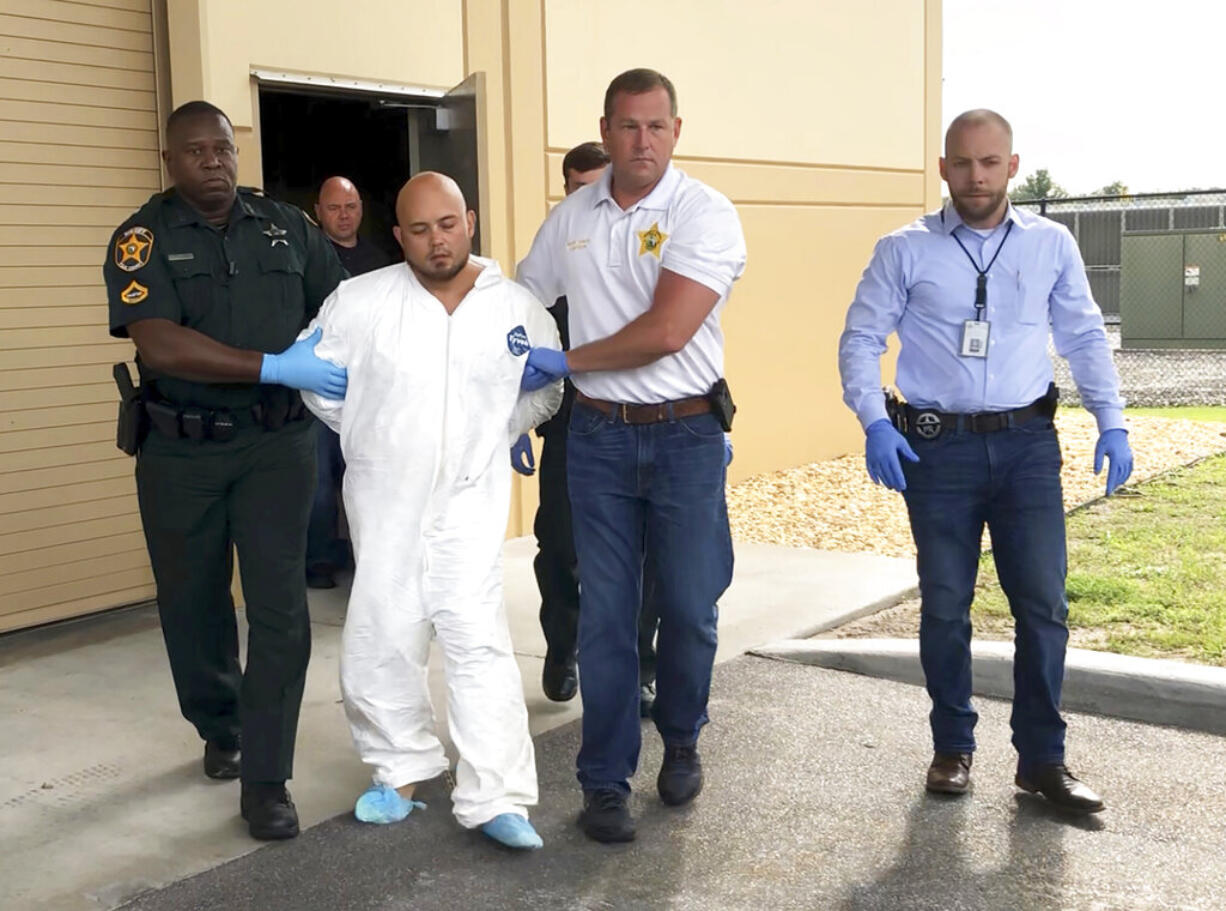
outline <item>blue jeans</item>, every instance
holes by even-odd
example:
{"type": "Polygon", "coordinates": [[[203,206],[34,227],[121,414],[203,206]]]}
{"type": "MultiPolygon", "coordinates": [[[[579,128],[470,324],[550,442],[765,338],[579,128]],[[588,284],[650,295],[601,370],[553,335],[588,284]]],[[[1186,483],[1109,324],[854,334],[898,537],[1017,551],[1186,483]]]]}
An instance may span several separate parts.
{"type": "Polygon", "coordinates": [[[308,529],[306,567],[322,567],[332,571],[347,564],[346,548],[339,536],[339,516],[340,488],[345,468],[338,434],[321,422],[316,422],[317,478],[308,529]]]}
{"type": "Polygon", "coordinates": [[[653,566],[659,622],[653,720],[666,745],[693,745],[704,723],[717,640],[717,601],[732,579],[733,555],[726,508],[723,432],[715,416],[708,414],[644,425],[628,425],[581,404],[575,404],[568,436],[569,490],[580,577],[579,664],[583,706],[582,743],[577,762],[579,781],[584,789],[614,788],[628,793],[640,751],[638,628],[645,560],[653,566]]]}
{"type": "Polygon", "coordinates": [[[978,717],[971,705],[971,628],[969,612],[974,593],[983,527],[988,526],[997,573],[1015,619],[1014,697],[1011,719],[1012,741],[1024,769],[1042,763],[1063,761],[1065,724],[1059,713],[1068,632],[1067,628],[1065,524],[1060,479],[1062,456],[1051,419],[1039,417],[1021,425],[988,434],[946,430],[929,442],[912,433],[907,437],[921,461],[904,464],[907,486],[905,497],[916,547],[921,596],[920,655],[933,707],[930,716],[934,747],[938,752],[967,753],[975,751],[973,730],[978,717]]]}

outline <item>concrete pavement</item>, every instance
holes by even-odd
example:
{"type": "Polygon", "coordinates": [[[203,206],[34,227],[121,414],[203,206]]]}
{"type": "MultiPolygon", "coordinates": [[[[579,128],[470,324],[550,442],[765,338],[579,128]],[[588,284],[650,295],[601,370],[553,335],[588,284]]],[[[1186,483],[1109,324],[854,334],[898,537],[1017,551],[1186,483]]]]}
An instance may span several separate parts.
{"type": "Polygon", "coordinates": [[[1220,909],[1226,890],[1226,798],[1223,793],[1226,740],[1215,736],[1070,713],[1070,764],[1104,795],[1109,809],[1093,818],[1069,818],[1014,788],[1007,703],[981,699],[973,793],[952,800],[925,795],[922,778],[928,761],[927,696],[918,686],[744,656],[716,668],[709,725],[701,743],[707,771],[706,789],[689,809],[668,809],[656,798],[653,781],[661,755],[657,738],[647,735],[631,805],[639,821],[639,839],[631,845],[603,846],[587,841],[574,823],[580,800],[571,770],[579,726],[566,724],[537,738],[542,803],[532,815],[547,847],[527,855],[505,851],[454,823],[440,782],[422,792],[430,808],[393,827],[364,826],[341,815],[284,844],[275,845],[133,901],[124,911],[200,911],[224,908],[266,911],[389,911],[403,909],[644,909],[786,911],[1126,911],[1220,909]]]}
{"type": "MultiPolygon", "coordinates": [[[[201,743],[178,713],[155,611],[140,608],[0,637],[0,897],[0,909],[110,909],[139,893],[168,884],[258,849],[237,817],[238,784],[207,781],[200,772],[201,743]]],[[[813,634],[897,599],[915,586],[913,561],[862,555],[836,554],[738,543],[735,582],[721,603],[719,662],[776,639],[813,634]]],[[[339,701],[337,667],[346,593],[343,589],[310,593],[314,644],[300,724],[295,778],[291,786],[305,828],[347,813],[369,778],[354,754],[339,701]]],[[[516,539],[505,546],[506,600],[534,736],[578,718],[579,701],[560,705],[545,701],[538,688],[544,645],[536,618],[539,603],[530,564],[535,548],[532,539],[516,539]]],[[[574,756],[569,745],[549,758],[559,767],[540,771],[571,786],[574,756]]],[[[436,706],[441,706],[442,680],[436,656],[431,682],[436,706]]],[[[447,819],[445,799],[430,818],[447,819]]]]}

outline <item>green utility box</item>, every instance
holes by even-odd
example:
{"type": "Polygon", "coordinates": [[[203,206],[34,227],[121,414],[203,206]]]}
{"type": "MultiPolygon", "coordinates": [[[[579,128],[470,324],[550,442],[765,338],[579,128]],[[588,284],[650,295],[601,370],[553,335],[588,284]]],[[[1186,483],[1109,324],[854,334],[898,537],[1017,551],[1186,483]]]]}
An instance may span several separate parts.
{"type": "Polygon", "coordinates": [[[1126,232],[1122,235],[1120,291],[1121,343],[1123,348],[1226,348],[1226,231],[1148,231],[1126,232]]]}

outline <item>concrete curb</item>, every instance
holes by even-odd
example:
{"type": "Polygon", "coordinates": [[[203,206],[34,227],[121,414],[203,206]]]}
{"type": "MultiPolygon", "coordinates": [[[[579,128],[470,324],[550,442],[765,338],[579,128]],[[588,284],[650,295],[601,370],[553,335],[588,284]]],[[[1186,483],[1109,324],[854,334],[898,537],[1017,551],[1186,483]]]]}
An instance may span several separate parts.
{"type": "MultiPolygon", "coordinates": [[[[1140,658],[1080,649],[1068,649],[1062,703],[1064,708],[1156,724],[1177,726],[1220,735],[1226,734],[1226,669],[1159,659],[1140,658]]],[[[923,686],[924,682],[916,640],[888,639],[783,640],[751,651],[756,656],[841,670],[923,686]]],[[[1012,699],[1012,642],[984,641],[972,643],[973,690],[977,695],[1012,699]]]]}
{"type": "MultiPolygon", "coordinates": [[[[887,595],[854,608],[842,610],[835,615],[828,616],[818,622],[808,622],[799,630],[792,634],[787,641],[804,641],[812,637],[838,628],[852,622],[868,617],[912,599],[919,597],[918,584],[898,589],[887,595]]],[[[753,653],[752,648],[745,653],[753,653]]]]}

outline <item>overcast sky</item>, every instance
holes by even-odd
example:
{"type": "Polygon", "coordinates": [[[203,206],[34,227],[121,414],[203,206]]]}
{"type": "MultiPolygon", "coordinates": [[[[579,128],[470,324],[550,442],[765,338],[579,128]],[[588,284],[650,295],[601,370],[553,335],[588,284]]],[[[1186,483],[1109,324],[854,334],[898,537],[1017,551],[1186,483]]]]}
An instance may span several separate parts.
{"type": "Polygon", "coordinates": [[[1020,161],[1019,178],[1045,167],[1056,181],[1072,194],[1085,194],[1120,179],[1134,192],[1226,186],[1226,0],[943,0],[943,127],[957,113],[975,107],[992,107],[1012,122],[1020,161]]]}

